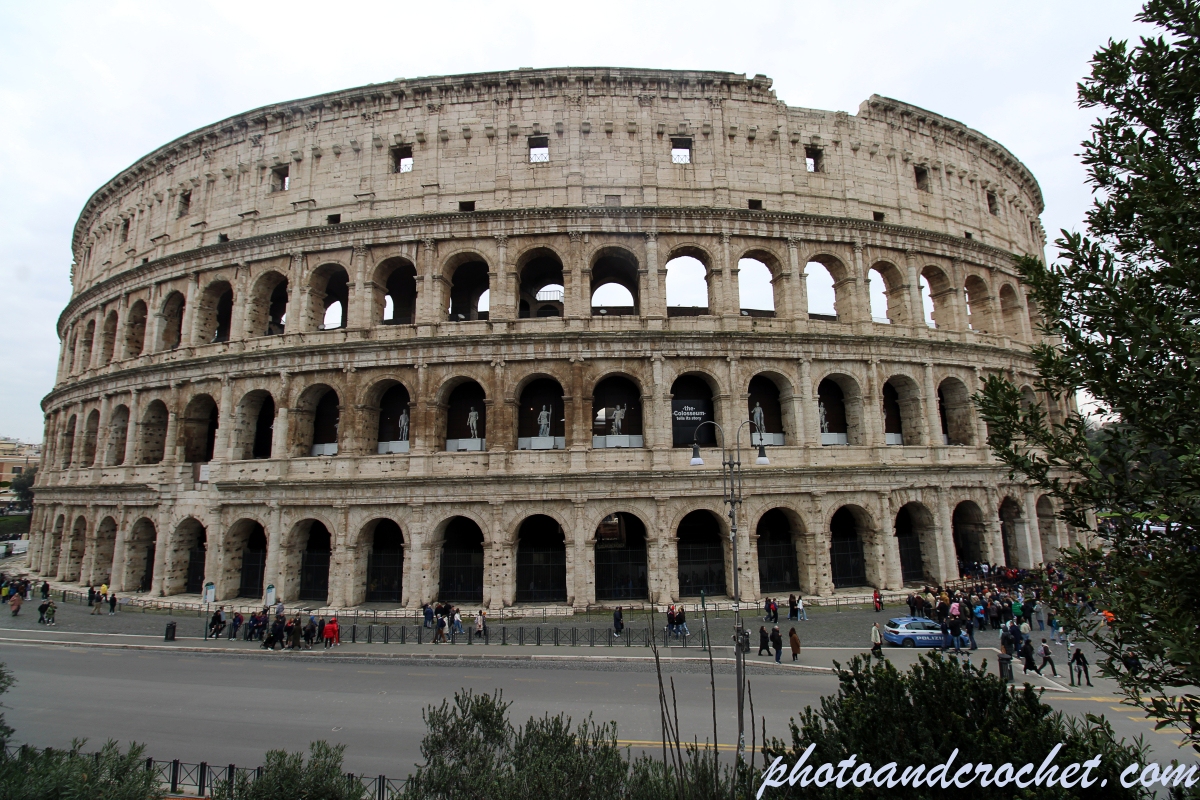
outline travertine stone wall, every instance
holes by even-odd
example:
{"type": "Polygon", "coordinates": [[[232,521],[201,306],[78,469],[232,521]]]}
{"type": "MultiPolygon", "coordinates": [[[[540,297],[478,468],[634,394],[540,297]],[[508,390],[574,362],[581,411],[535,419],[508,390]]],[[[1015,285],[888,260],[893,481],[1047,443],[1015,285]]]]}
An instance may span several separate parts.
{"type": "Polygon", "coordinates": [[[44,401],[47,425],[30,564],[41,574],[133,590],[146,578],[154,594],[182,593],[201,574],[221,598],[237,595],[251,525],[266,533],[265,577],[288,600],[300,594],[306,543],[322,525],[330,535],[327,604],[362,603],[375,527],[382,518],[398,523],[404,540],[403,605],[437,598],[447,526],[461,516],[483,533],[483,603],[495,607],[516,603],[522,525],[543,514],[562,528],[568,604],[596,604],[596,528],[611,513],[631,514],[645,525],[649,596],[663,602],[680,597],[677,535],[685,515],[703,509],[724,538],[725,576],[734,573],[717,453],[706,449],[704,468],[688,466],[692,450],[672,438],[672,388],[678,378],[700,378],[729,441],[749,414],[752,379],[765,377],[778,393],[781,444],[769,447],[770,466],[746,466],[746,499],[739,511],[737,570],[743,599],[760,597],[759,523],[772,508],[782,510],[795,551],[792,588],[820,595],[834,591],[830,528],[842,508],[851,514],[866,584],[883,587],[956,577],[958,559],[1036,564],[1073,539],[1046,500],[1010,484],[984,445],[986,430],[968,399],[988,372],[1030,377],[1037,317],[1012,267],[1011,254],[1042,251],[1041,192],[1030,173],[1004,148],[960,123],[875,95],[855,115],[787,107],[764,76],[614,69],[562,69],[400,80],[258,109],[195,131],[142,158],[92,196],[74,230],[73,298],[58,322],[63,344],[57,385],[44,401]],[[594,389],[613,375],[630,381],[641,407],[642,447],[603,448],[593,441],[594,389]],[[523,449],[521,398],[548,379],[561,389],[560,449],[523,449]],[[679,255],[697,258],[705,267],[709,307],[683,310],[667,306],[667,264],[679,255]],[[753,257],[771,270],[774,312],[740,309],[738,263],[753,257]],[[379,438],[396,385],[408,392],[408,451],[379,453],[379,438]],[[823,444],[819,387],[827,377],[845,397],[846,444],[823,444]],[[817,262],[836,280],[837,316],[809,315],[804,270],[817,262]],[[465,434],[455,391],[477,390],[487,449],[448,452],[465,434]],[[592,307],[592,289],[614,280],[629,288],[636,305],[621,310],[592,307]],[[561,271],[562,298],[535,299],[527,287],[547,269],[561,271]],[[885,283],[889,323],[871,319],[871,276],[885,283]],[[919,276],[929,281],[936,328],[925,323],[919,276]],[[901,512],[919,544],[916,556],[895,534],[901,512]],[[687,145],[689,164],[672,161],[672,145],[687,145]],[[323,325],[335,303],[342,311],[337,328],[323,325]],[[545,144],[547,160],[530,160],[530,148],[545,144]]]}

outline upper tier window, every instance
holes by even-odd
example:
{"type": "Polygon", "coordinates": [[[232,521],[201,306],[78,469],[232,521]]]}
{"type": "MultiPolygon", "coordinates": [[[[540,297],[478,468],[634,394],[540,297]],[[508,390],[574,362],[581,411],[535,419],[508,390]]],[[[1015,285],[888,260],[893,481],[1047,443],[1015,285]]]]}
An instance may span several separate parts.
{"type": "Polygon", "coordinates": [[[528,138],[529,154],[529,159],[530,163],[534,163],[549,162],[548,136],[533,136],[528,138]]]}

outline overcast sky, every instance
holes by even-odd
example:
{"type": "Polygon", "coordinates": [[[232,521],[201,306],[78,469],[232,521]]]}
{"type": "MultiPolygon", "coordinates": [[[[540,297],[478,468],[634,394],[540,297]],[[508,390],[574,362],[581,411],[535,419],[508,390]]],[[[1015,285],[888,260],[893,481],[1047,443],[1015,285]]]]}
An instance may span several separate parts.
{"type": "Polygon", "coordinates": [[[164,2],[113,1],[28,3],[0,0],[0,264],[6,289],[0,296],[7,334],[0,355],[0,434],[42,441],[41,398],[52,388],[59,349],[55,321],[69,298],[70,238],[82,205],[100,185],[144,154],[188,131],[257,106],[397,78],[533,67],[604,66],[719,70],[769,75],[779,98],[790,105],[853,112],[872,93],[893,97],[961,121],[1006,145],[1038,178],[1048,206],[1042,220],[1048,232],[1079,227],[1090,198],[1076,154],[1093,115],[1075,108],[1075,88],[1096,48],[1109,38],[1133,38],[1147,31],[1132,22],[1140,2],[1077,2],[716,2],[418,3],[357,1],[352,3],[164,2]]]}

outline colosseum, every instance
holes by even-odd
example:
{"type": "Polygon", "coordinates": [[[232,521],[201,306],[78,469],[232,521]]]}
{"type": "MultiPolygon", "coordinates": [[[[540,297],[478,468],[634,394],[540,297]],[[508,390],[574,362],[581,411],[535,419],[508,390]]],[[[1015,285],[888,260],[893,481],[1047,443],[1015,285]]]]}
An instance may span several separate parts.
{"type": "Polygon", "coordinates": [[[56,385],[44,400],[45,442],[28,568],[65,583],[109,583],[118,591],[348,607],[370,602],[411,609],[435,599],[501,608],[525,603],[579,608],[637,600],[732,599],[735,569],[743,602],[795,591],[817,596],[957,578],[964,561],[1034,566],[1075,540],[1048,500],[1013,482],[985,446],[986,428],[970,399],[989,373],[1031,385],[1038,315],[1013,269],[1013,254],[1043,252],[1042,195],[1032,174],[1004,147],[958,122],[887,97],[871,96],[854,114],[790,107],[776,98],[770,78],[716,72],[569,67],[399,80],[258,108],[189,133],[136,161],[92,195],[73,230],[72,298],[57,323],[62,345],[56,385]],[[741,456],[744,487],[734,551],[722,480],[722,444],[741,456]],[[817,286],[834,302],[820,308],[817,286]]]}

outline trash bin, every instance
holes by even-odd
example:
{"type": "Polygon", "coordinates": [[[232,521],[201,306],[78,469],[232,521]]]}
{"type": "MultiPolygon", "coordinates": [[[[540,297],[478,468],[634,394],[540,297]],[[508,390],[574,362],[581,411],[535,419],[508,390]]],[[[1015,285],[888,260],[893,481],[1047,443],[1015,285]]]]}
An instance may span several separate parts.
{"type": "Polygon", "coordinates": [[[741,633],[741,647],[743,653],[749,653],[751,649],[750,640],[750,631],[743,629],[741,633]]]}
{"type": "Polygon", "coordinates": [[[164,641],[175,641],[176,637],[177,622],[171,621],[166,625],[164,641]]]}
{"type": "Polygon", "coordinates": [[[1003,683],[1012,683],[1014,679],[1012,663],[1013,657],[1006,654],[1000,653],[997,660],[999,677],[1003,683]]]}

